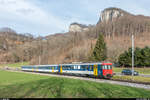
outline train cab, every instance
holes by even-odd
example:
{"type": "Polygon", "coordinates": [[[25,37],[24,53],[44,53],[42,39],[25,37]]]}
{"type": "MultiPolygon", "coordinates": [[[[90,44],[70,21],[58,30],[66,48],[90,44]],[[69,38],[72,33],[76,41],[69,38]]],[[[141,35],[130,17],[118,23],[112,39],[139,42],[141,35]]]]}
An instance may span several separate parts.
{"type": "Polygon", "coordinates": [[[102,70],[103,76],[105,78],[111,78],[113,76],[112,63],[102,63],[102,68],[101,66],[102,70]]]}

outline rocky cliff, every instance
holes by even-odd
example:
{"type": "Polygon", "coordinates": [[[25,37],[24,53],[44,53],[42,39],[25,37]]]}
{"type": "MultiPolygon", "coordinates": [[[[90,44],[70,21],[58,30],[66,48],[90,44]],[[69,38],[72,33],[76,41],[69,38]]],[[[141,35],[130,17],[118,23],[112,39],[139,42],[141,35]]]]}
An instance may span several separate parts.
{"type": "Polygon", "coordinates": [[[100,15],[100,19],[99,22],[104,22],[113,21],[113,20],[122,16],[128,15],[132,15],[127,12],[123,10],[118,8],[110,7],[111,8],[107,8],[102,11],[100,15]]]}
{"type": "Polygon", "coordinates": [[[74,23],[70,24],[69,28],[69,32],[78,32],[87,31],[88,30],[88,26],[81,24],[77,23],[74,23]]]}

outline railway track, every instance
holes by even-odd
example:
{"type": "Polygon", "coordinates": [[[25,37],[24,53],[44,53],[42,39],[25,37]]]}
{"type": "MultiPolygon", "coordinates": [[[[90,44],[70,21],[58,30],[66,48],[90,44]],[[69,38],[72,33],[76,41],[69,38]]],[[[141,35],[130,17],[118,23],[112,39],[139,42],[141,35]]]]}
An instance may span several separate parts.
{"type": "Polygon", "coordinates": [[[69,75],[67,74],[68,75],[64,74],[59,75],[61,74],[56,74],[39,72],[26,72],[28,71],[24,72],[26,71],[16,70],[8,70],[6,71],[19,72],[24,73],[37,74],[46,76],[61,77],[66,78],[77,79],[90,81],[102,83],[107,83],[120,85],[133,87],[146,89],[150,90],[150,83],[140,82],[127,81],[121,80],[107,79],[101,79],[92,77],[88,77],[82,76],[83,77],[80,76],[69,75]]]}

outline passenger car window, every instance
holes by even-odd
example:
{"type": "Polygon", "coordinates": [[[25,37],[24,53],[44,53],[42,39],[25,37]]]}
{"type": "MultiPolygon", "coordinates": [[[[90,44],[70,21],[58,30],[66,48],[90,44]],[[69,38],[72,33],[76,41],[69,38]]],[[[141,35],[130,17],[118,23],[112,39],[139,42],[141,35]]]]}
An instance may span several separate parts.
{"type": "Polygon", "coordinates": [[[89,66],[91,71],[93,70],[93,66],[91,65],[89,66]]]}
{"type": "Polygon", "coordinates": [[[75,67],[71,66],[71,70],[75,69],[73,68],[75,67]]]}
{"type": "Polygon", "coordinates": [[[80,69],[80,65],[78,65],[78,69],[80,69]]]}
{"type": "Polygon", "coordinates": [[[90,67],[86,66],[86,70],[88,70],[88,68],[90,67]]]}

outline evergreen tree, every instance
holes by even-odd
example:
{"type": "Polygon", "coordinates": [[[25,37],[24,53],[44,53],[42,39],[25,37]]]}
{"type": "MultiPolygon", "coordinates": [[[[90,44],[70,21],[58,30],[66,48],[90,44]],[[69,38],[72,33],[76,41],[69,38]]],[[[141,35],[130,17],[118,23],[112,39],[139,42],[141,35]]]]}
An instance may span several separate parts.
{"type": "Polygon", "coordinates": [[[132,62],[131,63],[132,56],[131,52],[132,54],[132,49],[130,47],[127,52],[126,50],[124,53],[120,54],[119,58],[118,59],[119,65],[122,66],[131,66],[132,62]]]}
{"type": "Polygon", "coordinates": [[[142,57],[142,61],[141,61],[143,66],[150,66],[150,48],[146,46],[146,47],[141,50],[141,52],[143,56],[142,57]]]}
{"type": "MultiPolygon", "coordinates": [[[[139,67],[147,66],[148,68],[150,65],[150,48],[148,47],[143,48],[143,49],[136,47],[134,53],[134,66],[139,67]]],[[[127,52],[126,50],[124,53],[120,54],[119,59],[118,57],[118,62],[120,66],[123,66],[128,67],[132,66],[132,50],[130,47],[127,52]]]]}
{"type": "Polygon", "coordinates": [[[134,53],[134,63],[135,61],[134,66],[138,66],[137,67],[142,65],[143,61],[142,63],[142,58],[143,56],[141,52],[141,48],[137,47],[136,46],[134,53]]]}
{"type": "Polygon", "coordinates": [[[102,34],[99,34],[99,37],[96,43],[95,47],[91,56],[91,60],[94,61],[104,61],[107,57],[107,52],[106,43],[104,42],[104,38],[102,34]]]}

